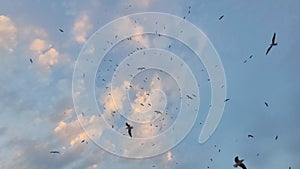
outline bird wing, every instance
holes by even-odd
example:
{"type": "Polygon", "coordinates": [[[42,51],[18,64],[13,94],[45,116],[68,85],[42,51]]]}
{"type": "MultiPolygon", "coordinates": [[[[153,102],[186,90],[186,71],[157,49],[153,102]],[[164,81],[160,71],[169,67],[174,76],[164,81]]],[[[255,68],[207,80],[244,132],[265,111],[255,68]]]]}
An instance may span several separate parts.
{"type": "Polygon", "coordinates": [[[129,129],[130,126],[126,121],[126,125],[129,129]]]}
{"type": "Polygon", "coordinates": [[[266,52],[266,56],[268,54],[272,47],[272,45],[270,45],[266,52]]]}
{"type": "Polygon", "coordinates": [[[244,165],[243,163],[239,165],[242,169],[247,169],[245,165],[245,163],[244,165]]]}
{"type": "Polygon", "coordinates": [[[238,156],[236,156],[234,160],[237,164],[240,160],[239,161],[238,156]]]}
{"type": "Polygon", "coordinates": [[[272,44],[274,44],[275,43],[276,33],[274,33],[272,39],[272,44]]]}
{"type": "Polygon", "coordinates": [[[128,131],[129,136],[132,137],[131,128],[129,128],[128,131]]]}

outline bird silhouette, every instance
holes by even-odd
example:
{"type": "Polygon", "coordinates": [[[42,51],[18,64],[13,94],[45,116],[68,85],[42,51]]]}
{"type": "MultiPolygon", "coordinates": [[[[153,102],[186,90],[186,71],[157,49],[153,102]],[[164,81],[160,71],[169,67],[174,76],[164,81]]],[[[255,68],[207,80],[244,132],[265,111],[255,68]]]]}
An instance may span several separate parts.
{"type": "Polygon", "coordinates": [[[265,103],[265,106],[268,107],[269,107],[269,105],[266,101],[265,103]]]}
{"type": "Polygon", "coordinates": [[[57,151],[50,151],[50,153],[55,154],[59,154],[61,152],[57,151]]]}
{"type": "Polygon", "coordinates": [[[219,21],[220,20],[225,16],[223,15],[219,17],[219,21]]]}
{"type": "Polygon", "coordinates": [[[59,29],[60,32],[64,32],[64,30],[63,29],[59,29]]]}
{"type": "Polygon", "coordinates": [[[126,122],[126,128],[128,131],[129,136],[132,137],[131,129],[132,131],[133,127],[131,126],[126,122]]]}
{"type": "Polygon", "coordinates": [[[191,96],[187,95],[186,95],[188,99],[193,99],[191,96]]]}
{"type": "Polygon", "coordinates": [[[156,112],[157,114],[161,114],[163,113],[157,110],[153,111],[156,112]]]}
{"type": "Polygon", "coordinates": [[[266,52],[266,56],[267,55],[273,46],[277,46],[277,42],[275,42],[276,34],[277,33],[274,33],[272,39],[272,41],[266,52]]]}
{"type": "Polygon", "coordinates": [[[254,138],[254,136],[250,134],[248,134],[248,138],[254,138]]]}
{"type": "Polygon", "coordinates": [[[30,57],[30,62],[33,63],[33,61],[30,57]]]}
{"type": "Polygon", "coordinates": [[[138,70],[145,70],[147,68],[143,67],[139,67],[139,68],[136,69],[138,70]]]}
{"type": "Polygon", "coordinates": [[[247,169],[244,163],[242,162],[245,160],[241,159],[240,161],[237,155],[234,160],[235,162],[235,164],[233,165],[235,168],[239,166],[240,167],[243,169],[247,169]]]}

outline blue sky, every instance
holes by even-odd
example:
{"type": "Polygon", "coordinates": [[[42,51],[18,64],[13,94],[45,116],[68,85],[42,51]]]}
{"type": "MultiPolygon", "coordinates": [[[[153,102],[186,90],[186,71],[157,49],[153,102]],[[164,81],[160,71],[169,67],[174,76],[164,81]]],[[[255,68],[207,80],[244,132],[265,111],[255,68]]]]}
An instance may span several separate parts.
{"type": "MultiPolygon", "coordinates": [[[[1,1],[0,12],[0,85],[0,168],[40,168],[87,168],[113,169],[140,168],[181,169],[208,168],[233,168],[233,158],[237,155],[244,159],[248,168],[267,168],[280,169],[285,168],[300,169],[300,137],[299,133],[300,117],[300,75],[300,63],[299,52],[300,36],[299,32],[300,20],[300,2],[296,0],[267,0],[263,1],[227,0],[216,1],[206,0],[167,0],[163,1],[153,0],[130,0],[118,1],[98,0],[76,1],[42,1],[38,0],[26,1],[10,0],[12,1],[1,1]],[[200,60],[186,46],[172,38],[147,35],[132,38],[140,43],[120,43],[106,56],[100,66],[96,81],[96,96],[99,106],[103,105],[114,111],[104,86],[111,84],[107,78],[112,77],[114,68],[122,59],[121,53],[128,53],[139,45],[145,48],[153,47],[165,49],[177,54],[189,66],[199,85],[201,100],[199,114],[191,131],[176,147],[160,155],[144,159],[131,159],[119,157],[101,149],[87,136],[80,125],[79,120],[90,122],[89,114],[76,116],[72,98],[72,78],[77,58],[85,43],[94,32],[109,22],[123,16],[142,12],[160,12],[172,14],[190,21],[207,35],[218,53],[225,71],[227,84],[227,98],[231,98],[226,104],[223,117],[217,129],[209,140],[203,144],[198,144],[198,136],[209,109],[211,88],[207,72],[201,71],[204,67],[200,60]],[[274,32],[277,33],[278,46],[273,47],[267,57],[265,53],[274,32]],[[49,154],[53,150],[58,150],[61,154],[49,154]],[[248,134],[254,135],[253,139],[247,138],[248,134]],[[217,20],[221,15],[225,15],[222,20],[217,20]],[[268,102],[269,107],[264,106],[264,102],[268,102]],[[89,143],[81,143],[82,139],[89,143]],[[58,30],[63,28],[64,32],[58,30]]],[[[146,90],[152,87],[166,90],[166,95],[170,97],[166,106],[170,112],[165,121],[156,125],[170,126],[178,116],[177,107],[180,101],[177,86],[169,74],[160,73],[154,70],[147,70],[137,76],[133,83],[140,88],[146,75],[151,81],[145,86],[146,90]],[[154,79],[157,75],[162,76],[161,83],[154,79]]],[[[145,138],[164,132],[166,128],[154,129],[147,127],[135,127],[134,136],[145,138]]],[[[124,121],[121,117],[113,118],[103,110],[103,114],[119,133],[126,134],[124,121]]],[[[129,96],[137,102],[141,93],[132,91],[129,96]]],[[[91,127],[101,134],[104,127],[100,124],[91,127]]],[[[117,87],[113,92],[119,97],[120,91],[117,87]]],[[[116,100],[117,106],[121,106],[123,100],[116,100]]],[[[142,151],[150,151],[151,147],[145,147],[142,151]]]]}

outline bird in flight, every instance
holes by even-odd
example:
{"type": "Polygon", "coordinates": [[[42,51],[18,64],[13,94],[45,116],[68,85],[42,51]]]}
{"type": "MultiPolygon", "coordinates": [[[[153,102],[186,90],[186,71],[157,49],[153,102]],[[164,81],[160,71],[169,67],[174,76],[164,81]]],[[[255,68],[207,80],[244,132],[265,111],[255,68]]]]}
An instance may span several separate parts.
{"type": "Polygon", "coordinates": [[[33,63],[33,61],[30,57],[30,62],[33,63]]]}
{"type": "Polygon", "coordinates": [[[219,21],[220,20],[225,16],[223,15],[219,17],[219,21]]]}
{"type": "Polygon", "coordinates": [[[64,32],[64,30],[63,29],[59,29],[60,32],[64,32]]]}
{"type": "Polygon", "coordinates": [[[248,138],[254,138],[254,136],[250,134],[248,134],[248,138]]]}
{"type": "Polygon", "coordinates": [[[277,42],[275,42],[276,34],[277,33],[274,33],[272,39],[272,41],[266,52],[266,56],[267,55],[273,46],[277,46],[277,42]]]}
{"type": "Polygon", "coordinates": [[[223,101],[226,102],[230,100],[229,98],[228,98],[223,101]]]}
{"type": "Polygon", "coordinates": [[[269,105],[266,101],[265,103],[265,106],[268,107],[269,107],[269,105]]]}
{"type": "Polygon", "coordinates": [[[163,113],[157,110],[153,111],[156,112],[157,114],[161,114],[163,113]]]}
{"type": "Polygon", "coordinates": [[[186,95],[188,99],[193,99],[191,96],[187,95],[186,95]]]}
{"type": "Polygon", "coordinates": [[[55,154],[59,154],[61,152],[57,151],[50,151],[50,153],[55,154]]]}
{"type": "Polygon", "coordinates": [[[138,70],[145,70],[147,68],[143,67],[139,67],[139,68],[136,69],[138,70]]]}
{"type": "Polygon", "coordinates": [[[244,163],[242,162],[245,160],[241,159],[240,161],[237,155],[234,160],[235,162],[235,164],[233,165],[235,168],[239,166],[240,167],[243,169],[247,169],[244,163]]]}
{"type": "Polygon", "coordinates": [[[131,126],[126,122],[126,128],[128,131],[129,136],[132,137],[131,129],[132,131],[133,127],[131,126]]]}

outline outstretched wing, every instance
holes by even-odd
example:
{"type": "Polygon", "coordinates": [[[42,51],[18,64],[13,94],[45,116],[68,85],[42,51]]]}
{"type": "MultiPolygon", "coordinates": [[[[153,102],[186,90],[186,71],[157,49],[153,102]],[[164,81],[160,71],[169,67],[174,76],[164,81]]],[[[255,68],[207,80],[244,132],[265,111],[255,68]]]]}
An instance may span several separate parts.
{"type": "Polygon", "coordinates": [[[130,128],[130,126],[126,121],[126,124],[127,128],[130,128]]]}
{"type": "Polygon", "coordinates": [[[244,165],[243,163],[239,165],[242,169],[247,169],[245,165],[245,163],[244,165]]]}
{"type": "Polygon", "coordinates": [[[272,44],[274,44],[275,43],[276,33],[274,33],[272,39],[272,44]]]}
{"type": "Polygon", "coordinates": [[[272,45],[270,45],[266,52],[266,56],[268,54],[272,47],[272,45]]]}
{"type": "Polygon", "coordinates": [[[132,137],[131,128],[129,128],[128,131],[129,136],[132,137]]]}
{"type": "Polygon", "coordinates": [[[238,156],[236,156],[234,160],[236,162],[234,163],[239,163],[240,159],[239,161],[238,156]]]}

